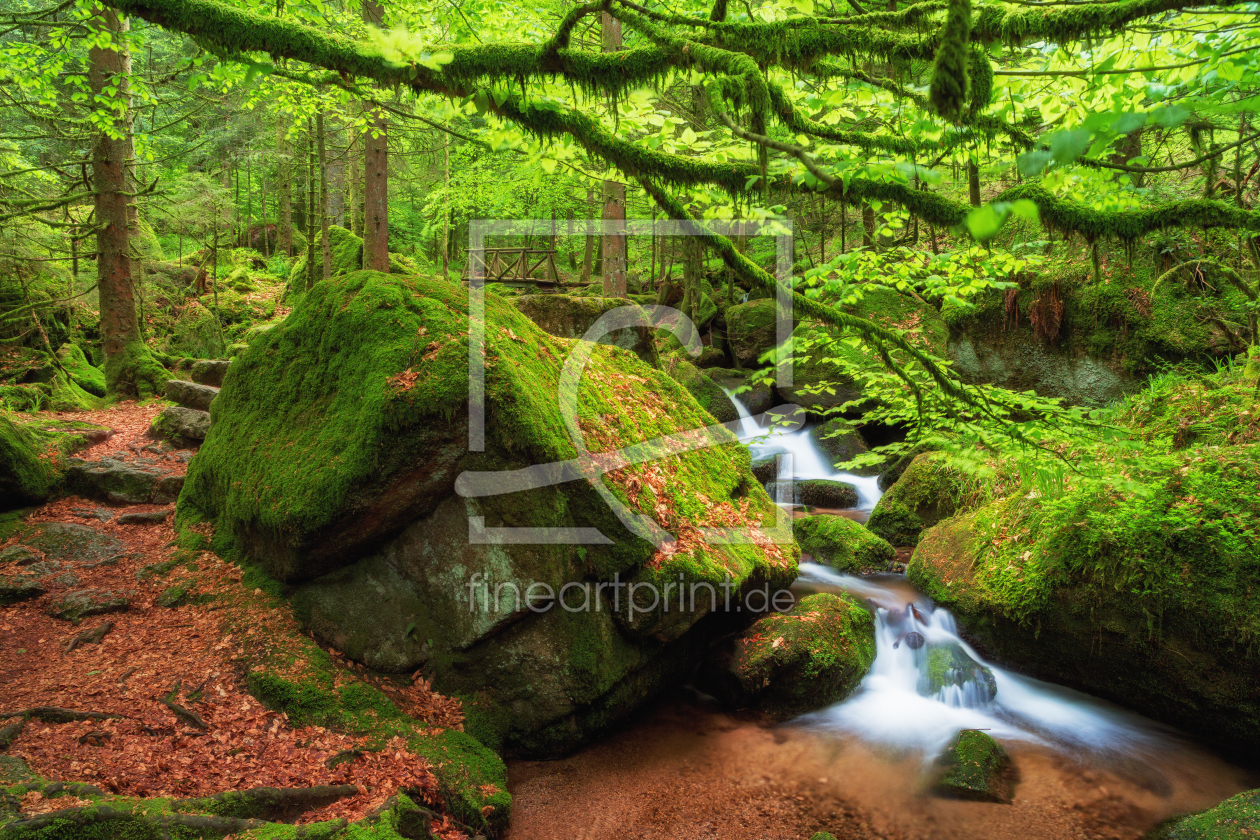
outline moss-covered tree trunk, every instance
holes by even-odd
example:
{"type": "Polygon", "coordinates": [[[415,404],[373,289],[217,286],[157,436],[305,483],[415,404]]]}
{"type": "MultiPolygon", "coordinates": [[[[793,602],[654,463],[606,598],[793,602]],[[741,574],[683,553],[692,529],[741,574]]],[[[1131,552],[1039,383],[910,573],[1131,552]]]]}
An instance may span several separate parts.
{"type": "MultiPolygon", "coordinates": [[[[371,115],[370,121],[364,135],[365,157],[363,256],[363,268],[385,272],[389,271],[388,240],[388,179],[387,175],[388,155],[388,125],[384,111],[376,110],[371,115]]],[[[363,0],[362,9],[363,19],[371,25],[380,28],[384,28],[384,7],[378,0],[363,0]]]]}
{"type": "MultiPolygon", "coordinates": [[[[608,297],[626,297],[627,292],[626,275],[627,266],[626,239],[624,233],[605,233],[603,240],[603,294],[608,297]]],[[[613,222],[616,227],[623,227],[626,217],[626,189],[624,183],[610,179],[603,182],[603,210],[602,217],[605,222],[613,222]]],[[[602,51],[606,53],[619,51],[622,45],[621,22],[606,11],[602,13],[602,51]]]]}
{"type": "Polygon", "coordinates": [[[133,148],[128,80],[130,59],[125,39],[129,24],[112,9],[101,9],[93,16],[92,27],[103,36],[89,52],[89,83],[97,99],[121,99],[123,117],[116,119],[113,128],[118,138],[99,130],[93,140],[92,163],[97,241],[98,288],[107,391],[110,395],[149,396],[159,391],[166,375],[141,339],[136,309],[130,252],[131,224],[128,189],[128,170],[133,154],[133,148]]]}
{"type": "Polygon", "coordinates": [[[969,201],[972,206],[980,206],[981,200],[979,172],[979,168],[977,162],[973,160],[969,160],[967,164],[967,173],[969,196],[969,201]]]}
{"type": "Polygon", "coordinates": [[[307,171],[306,192],[306,219],[307,255],[305,286],[307,290],[313,287],[317,277],[316,258],[316,233],[318,222],[316,215],[316,153],[313,120],[308,116],[307,121],[306,166],[307,171]]]}

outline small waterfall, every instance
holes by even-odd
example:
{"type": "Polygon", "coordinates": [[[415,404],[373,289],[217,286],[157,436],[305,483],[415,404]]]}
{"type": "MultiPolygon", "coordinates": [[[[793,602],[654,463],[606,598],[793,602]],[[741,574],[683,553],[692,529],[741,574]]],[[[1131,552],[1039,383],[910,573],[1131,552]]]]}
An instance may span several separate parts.
{"type": "Polygon", "coordinates": [[[996,738],[1042,743],[1076,753],[1109,754],[1139,752],[1153,747],[1166,734],[1151,723],[1080,693],[1010,673],[990,664],[960,638],[954,618],[947,610],[939,609],[901,577],[853,577],[815,563],[801,563],[799,582],[812,588],[843,590],[868,604],[876,616],[876,659],[858,690],[845,701],[798,719],[799,725],[820,730],[843,732],[881,746],[923,750],[928,758],[942,750],[960,729],[983,729],[996,738]]]}
{"type": "Polygon", "coordinates": [[[763,427],[748,411],[741,401],[728,390],[724,389],[735,407],[741,424],[740,441],[748,445],[754,458],[777,454],[783,456],[777,481],[766,488],[778,504],[793,504],[787,482],[798,480],[825,479],[845,482],[854,485],[859,495],[861,509],[872,509],[882,494],[875,476],[859,476],[835,470],[823,452],[815,444],[809,433],[818,424],[810,422],[796,431],[763,427]]]}

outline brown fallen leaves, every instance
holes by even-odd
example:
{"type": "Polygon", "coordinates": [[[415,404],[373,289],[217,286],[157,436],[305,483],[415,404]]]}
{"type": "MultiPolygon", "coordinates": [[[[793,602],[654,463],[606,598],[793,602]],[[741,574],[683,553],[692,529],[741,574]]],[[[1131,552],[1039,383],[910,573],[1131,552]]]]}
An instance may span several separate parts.
{"type": "MultiPolygon", "coordinates": [[[[68,516],[69,510],[100,505],[73,497],[43,506],[29,520],[84,522],[124,540],[128,554],[115,565],[76,570],[83,587],[139,589],[128,611],[109,616],[114,628],[100,641],[63,653],[67,640],[101,619],[89,618],[79,627],[44,615],[43,603],[57,593],[0,610],[0,714],[47,705],[124,715],[120,718],[48,725],[32,719],[8,751],[48,779],[84,782],[123,795],[191,797],[264,786],[297,787],[325,784],[354,784],[360,793],[303,815],[302,823],[336,818],[359,819],[403,788],[433,808],[439,805],[437,782],[428,764],[397,738],[378,751],[363,750],[363,739],[313,726],[294,728],[283,714],[265,708],[244,689],[250,654],[260,645],[300,647],[306,644],[286,604],[240,586],[240,570],[206,551],[196,556],[196,571],[183,566],[137,584],[136,571],[171,557],[174,533],[169,525],[127,527],[68,516]],[[153,601],[167,587],[194,577],[197,591],[218,596],[208,604],[158,608],[153,601]],[[204,732],[160,701],[165,698],[199,716],[207,724],[204,732]],[[329,768],[325,762],[336,754],[359,749],[353,760],[329,768]]],[[[462,728],[460,702],[436,693],[422,678],[404,686],[345,668],[344,681],[367,679],[389,694],[406,712],[441,727],[462,728]]],[[[54,809],[41,797],[23,799],[24,814],[54,809]]],[[[443,838],[465,837],[452,822],[441,820],[434,825],[443,838]]],[[[57,798],[56,808],[67,807],[67,798],[57,798]]]]}

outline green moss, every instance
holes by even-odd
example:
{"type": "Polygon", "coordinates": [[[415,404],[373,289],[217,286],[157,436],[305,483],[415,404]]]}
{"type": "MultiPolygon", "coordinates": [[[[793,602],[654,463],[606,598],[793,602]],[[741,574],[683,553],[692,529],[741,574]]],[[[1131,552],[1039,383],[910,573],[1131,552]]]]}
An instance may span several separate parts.
{"type": "Polygon", "coordinates": [[[770,614],[758,620],[738,640],[724,679],[718,681],[719,690],[734,705],[754,707],[782,720],[844,698],[855,689],[869,668],[875,657],[874,624],[871,614],[847,595],[817,594],[804,597],[788,612],[770,614]]]}
{"type": "Polygon", "coordinates": [[[690,362],[678,356],[672,356],[664,362],[664,369],[689,391],[699,405],[707,411],[716,422],[728,422],[738,419],[738,412],[731,399],[724,390],[700,369],[690,362]]]}
{"type": "Polygon", "coordinates": [[[80,347],[74,344],[67,344],[57,353],[62,366],[68,374],[72,382],[93,396],[102,397],[106,396],[106,384],[103,372],[90,364],[80,347]]]}
{"type": "Polygon", "coordinates": [[[138,339],[125,345],[120,352],[108,356],[105,361],[105,375],[108,393],[112,395],[132,396],[146,399],[164,394],[165,383],[170,377],[169,372],[162,366],[148,346],[138,339]]]}
{"type": "Polygon", "coordinates": [[[799,518],[793,521],[794,534],[803,552],[812,556],[816,561],[848,573],[855,574],[885,571],[896,556],[896,552],[888,542],[847,517],[828,515],[819,515],[799,518]]]}
{"type": "Polygon", "coordinates": [[[54,466],[40,450],[38,439],[32,433],[16,424],[6,417],[0,416],[0,498],[5,509],[43,502],[57,486],[57,475],[54,466]]]}
{"type": "MultiPolygon", "coordinates": [[[[329,225],[329,247],[332,276],[342,275],[363,269],[363,239],[341,226],[329,225]]],[[[302,250],[294,261],[289,274],[290,287],[297,290],[304,289],[306,281],[307,261],[307,252],[302,250]]],[[[317,231],[316,238],[316,281],[322,280],[322,235],[317,231]]]]}
{"type": "Polygon", "coordinates": [[[1162,823],[1148,834],[1146,840],[1245,840],[1255,835],[1257,826],[1260,826],[1260,791],[1254,790],[1240,793],[1212,808],[1192,814],[1173,818],[1162,823]]]}
{"type": "Polygon", "coordinates": [[[916,545],[923,531],[964,508],[973,489],[974,481],[948,466],[941,456],[931,453],[925,453],[916,457],[902,475],[880,499],[872,513],[867,525],[871,532],[885,539],[893,545],[916,545]]]}
{"type": "Polygon", "coordinates": [[[365,683],[347,678],[322,648],[308,642],[299,654],[305,663],[302,676],[295,679],[278,674],[267,665],[249,672],[246,688],[267,707],[284,712],[296,727],[316,725],[366,738],[367,749],[378,749],[397,735],[405,738],[409,749],[428,760],[438,781],[440,792],[448,810],[464,824],[494,832],[506,826],[512,801],[507,791],[506,769],[501,759],[472,736],[455,730],[431,730],[401,712],[381,691],[365,683]]]}
{"type": "Polygon", "coordinates": [[[960,798],[1000,802],[1009,801],[1010,793],[1006,775],[1010,762],[1008,755],[996,741],[986,733],[976,730],[961,730],[939,762],[947,768],[938,786],[941,792],[960,798]]]}

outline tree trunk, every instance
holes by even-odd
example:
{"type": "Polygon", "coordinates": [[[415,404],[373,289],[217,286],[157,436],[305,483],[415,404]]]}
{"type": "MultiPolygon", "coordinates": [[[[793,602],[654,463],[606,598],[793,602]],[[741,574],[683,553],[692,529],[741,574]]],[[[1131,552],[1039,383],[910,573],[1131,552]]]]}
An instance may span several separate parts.
{"type": "MultiPolygon", "coordinates": [[[[372,114],[364,135],[365,157],[364,214],[364,239],[363,268],[389,272],[388,233],[388,182],[387,178],[388,148],[387,122],[384,111],[379,110],[372,114]]],[[[362,6],[363,20],[379,28],[384,28],[384,9],[379,0],[364,0],[362,6]]]]}
{"type": "Polygon", "coordinates": [[[863,247],[874,247],[876,226],[875,221],[875,215],[873,207],[869,203],[863,205],[862,210],[863,239],[862,241],[863,247]]]}
{"type": "MultiPolygon", "coordinates": [[[[627,260],[625,233],[605,233],[603,240],[603,294],[607,297],[626,297],[627,289],[626,280],[627,260]]],[[[616,228],[624,229],[626,214],[626,191],[624,183],[606,179],[603,184],[603,221],[615,223],[616,228]]],[[[606,53],[619,51],[622,44],[621,22],[606,11],[602,13],[602,51],[606,53]]]]}
{"type": "Polygon", "coordinates": [[[293,256],[292,217],[292,176],[291,151],[286,137],[288,127],[282,118],[277,124],[277,142],[279,181],[280,248],[286,256],[293,256]]]}
{"type": "MultiPolygon", "coordinates": [[[[581,278],[583,283],[589,282],[592,276],[593,268],[594,248],[594,237],[590,230],[590,224],[588,221],[587,226],[588,233],[585,235],[584,252],[584,258],[581,278]]],[[[594,200],[594,193],[592,189],[588,188],[587,193],[587,202],[589,208],[593,204],[594,200]]]]}
{"type": "Polygon", "coordinates": [[[89,83],[97,99],[122,99],[124,117],[115,126],[123,136],[117,140],[100,131],[93,139],[92,164],[97,247],[98,289],[107,391],[111,395],[149,397],[158,391],[165,374],[141,339],[135,305],[130,244],[133,216],[128,195],[128,169],[134,156],[128,81],[130,58],[125,42],[129,23],[112,9],[104,8],[94,14],[92,27],[110,34],[110,48],[92,47],[89,52],[89,83]],[[117,90],[111,95],[104,92],[110,86],[117,90]]]}
{"type": "Polygon", "coordinates": [[[981,202],[979,171],[978,163],[973,160],[969,160],[967,164],[967,173],[969,193],[969,199],[972,206],[980,206],[981,202]]]}
{"type": "Polygon", "coordinates": [[[362,195],[359,188],[362,183],[362,174],[360,170],[361,156],[358,149],[359,137],[351,136],[347,156],[349,160],[349,172],[347,178],[347,197],[346,201],[349,218],[348,229],[358,236],[362,237],[363,229],[362,195]]]}
{"type": "Polygon", "coordinates": [[[442,206],[442,220],[441,270],[443,278],[449,278],[450,236],[450,142],[450,133],[443,132],[444,143],[443,148],[443,173],[444,195],[442,206]]]}
{"type": "Polygon", "coordinates": [[[328,170],[324,114],[322,110],[317,112],[316,123],[318,154],[318,164],[320,180],[320,192],[319,215],[321,234],[323,266],[322,271],[322,279],[326,280],[330,278],[332,273],[329,234],[329,193],[328,170]]]}
{"type": "MultiPolygon", "coordinates": [[[[1118,164],[1127,164],[1130,159],[1142,156],[1142,131],[1138,130],[1131,133],[1124,137],[1118,145],[1116,152],[1110,155],[1110,162],[1118,164]]],[[[1128,173],[1132,184],[1136,187],[1142,187],[1145,173],[1136,172],[1128,173]]]]}
{"type": "Polygon", "coordinates": [[[313,119],[307,117],[307,211],[306,215],[307,257],[305,288],[309,291],[314,285],[317,277],[316,260],[316,227],[317,223],[316,212],[316,154],[313,119]]]}

